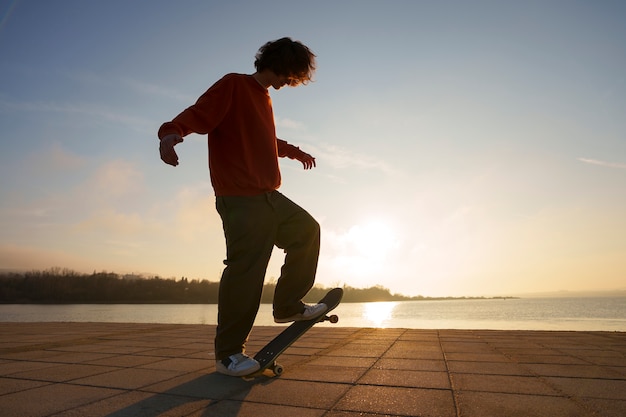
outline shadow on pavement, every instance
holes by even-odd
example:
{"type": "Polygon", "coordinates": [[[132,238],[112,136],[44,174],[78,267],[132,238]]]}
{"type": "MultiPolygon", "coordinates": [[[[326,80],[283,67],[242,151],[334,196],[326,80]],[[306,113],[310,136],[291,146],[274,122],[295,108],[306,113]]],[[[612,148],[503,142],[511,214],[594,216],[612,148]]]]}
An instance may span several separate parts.
{"type": "Polygon", "coordinates": [[[135,403],[106,416],[109,417],[145,417],[186,415],[194,412],[199,416],[214,416],[214,407],[219,408],[219,417],[236,417],[239,413],[242,402],[254,385],[269,383],[274,379],[262,376],[249,380],[226,376],[215,372],[197,378],[163,392],[157,393],[150,397],[135,403]],[[234,400],[223,403],[223,400],[234,400]]]}

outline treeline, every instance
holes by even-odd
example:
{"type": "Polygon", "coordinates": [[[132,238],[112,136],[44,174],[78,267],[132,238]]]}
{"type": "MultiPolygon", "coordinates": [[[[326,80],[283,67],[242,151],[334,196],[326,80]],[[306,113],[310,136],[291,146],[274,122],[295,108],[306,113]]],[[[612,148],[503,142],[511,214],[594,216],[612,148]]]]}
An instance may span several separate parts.
{"type": "Polygon", "coordinates": [[[91,274],[82,274],[69,270],[55,268],[51,270],[0,274],[0,303],[161,303],[210,303],[213,299],[217,300],[218,284],[207,281],[180,279],[182,280],[164,279],[159,277],[147,278],[130,275],[122,276],[114,273],[104,272],[95,272],[91,274]]]}
{"type": "MultiPolygon", "coordinates": [[[[180,304],[189,303],[210,304],[217,303],[218,297],[219,283],[203,280],[183,278],[178,280],[172,278],[166,279],[157,276],[145,277],[134,275],[123,275],[107,272],[96,272],[85,274],[66,269],[54,268],[46,271],[12,272],[0,272],[0,303],[124,303],[157,303],[180,304]]],[[[412,299],[404,296],[391,294],[389,290],[380,286],[364,289],[360,289],[344,286],[344,302],[391,301],[412,299]]],[[[270,280],[263,287],[262,303],[271,303],[276,284],[274,280],[270,280]]],[[[316,302],[324,296],[329,289],[315,286],[305,298],[306,302],[316,302]]]]}
{"type": "MultiPolygon", "coordinates": [[[[215,304],[218,300],[219,283],[205,280],[183,278],[178,280],[172,278],[166,279],[157,276],[149,277],[134,275],[123,275],[107,272],[94,272],[90,274],[79,273],[68,269],[54,268],[44,271],[16,272],[0,272],[0,303],[42,304],[46,303],[85,304],[107,303],[116,304],[215,304]]],[[[343,285],[344,293],[343,302],[363,302],[459,299],[454,297],[436,298],[418,296],[410,297],[391,293],[388,289],[381,286],[366,288],[355,288],[343,285]]],[[[315,286],[303,300],[309,303],[318,302],[330,288],[315,286]]],[[[273,279],[264,284],[261,303],[271,303],[276,285],[273,279]]]]}

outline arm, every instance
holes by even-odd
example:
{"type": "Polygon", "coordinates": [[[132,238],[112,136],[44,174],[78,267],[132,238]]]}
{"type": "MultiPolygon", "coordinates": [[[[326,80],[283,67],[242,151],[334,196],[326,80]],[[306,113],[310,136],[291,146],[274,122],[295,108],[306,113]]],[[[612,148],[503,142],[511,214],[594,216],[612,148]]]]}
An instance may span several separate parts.
{"type": "Polygon", "coordinates": [[[287,157],[291,159],[295,159],[299,161],[303,164],[304,169],[310,169],[316,166],[315,158],[309,154],[302,151],[296,146],[292,145],[285,141],[277,138],[278,150],[278,157],[287,157]]]}
{"type": "Polygon", "coordinates": [[[178,157],[174,149],[174,146],[179,143],[183,142],[183,138],[179,135],[175,133],[164,136],[160,141],[159,150],[160,152],[161,160],[167,164],[174,166],[178,166],[178,157]]]}
{"type": "Polygon", "coordinates": [[[183,111],[170,122],[165,123],[159,128],[158,135],[160,142],[159,149],[162,160],[169,165],[178,166],[178,157],[173,147],[183,141],[183,137],[191,133],[206,134],[215,128],[223,118],[230,105],[232,93],[232,84],[228,78],[224,77],[210,88],[198,99],[196,103],[183,111]]]}

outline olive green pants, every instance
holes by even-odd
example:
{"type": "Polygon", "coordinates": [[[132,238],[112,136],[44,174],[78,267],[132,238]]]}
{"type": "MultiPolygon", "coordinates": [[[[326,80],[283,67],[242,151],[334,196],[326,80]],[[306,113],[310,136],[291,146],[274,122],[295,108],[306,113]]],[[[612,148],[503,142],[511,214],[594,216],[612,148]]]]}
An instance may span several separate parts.
{"type": "Polygon", "coordinates": [[[218,323],[215,344],[216,359],[223,359],[233,354],[243,352],[259,308],[266,271],[274,246],[284,250],[285,258],[275,290],[273,304],[275,317],[287,317],[301,312],[303,306],[302,299],[313,286],[317,267],[320,243],[320,225],[310,214],[277,191],[255,196],[217,196],[216,207],[222,220],[226,242],[226,254],[225,267],[220,282],[218,308],[218,323]]]}

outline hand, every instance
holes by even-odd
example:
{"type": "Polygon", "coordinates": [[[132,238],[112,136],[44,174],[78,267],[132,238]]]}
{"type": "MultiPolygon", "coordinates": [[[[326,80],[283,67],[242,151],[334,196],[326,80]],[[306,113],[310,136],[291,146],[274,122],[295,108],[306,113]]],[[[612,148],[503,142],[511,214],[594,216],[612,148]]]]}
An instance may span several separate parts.
{"type": "Polygon", "coordinates": [[[169,134],[161,139],[159,148],[160,154],[162,161],[169,165],[176,166],[178,165],[178,157],[174,149],[174,146],[179,143],[183,142],[183,138],[177,134],[169,134]]]}
{"type": "Polygon", "coordinates": [[[296,159],[302,163],[305,170],[310,169],[317,166],[316,165],[315,158],[309,154],[306,153],[302,151],[300,151],[296,157],[296,159]]]}

